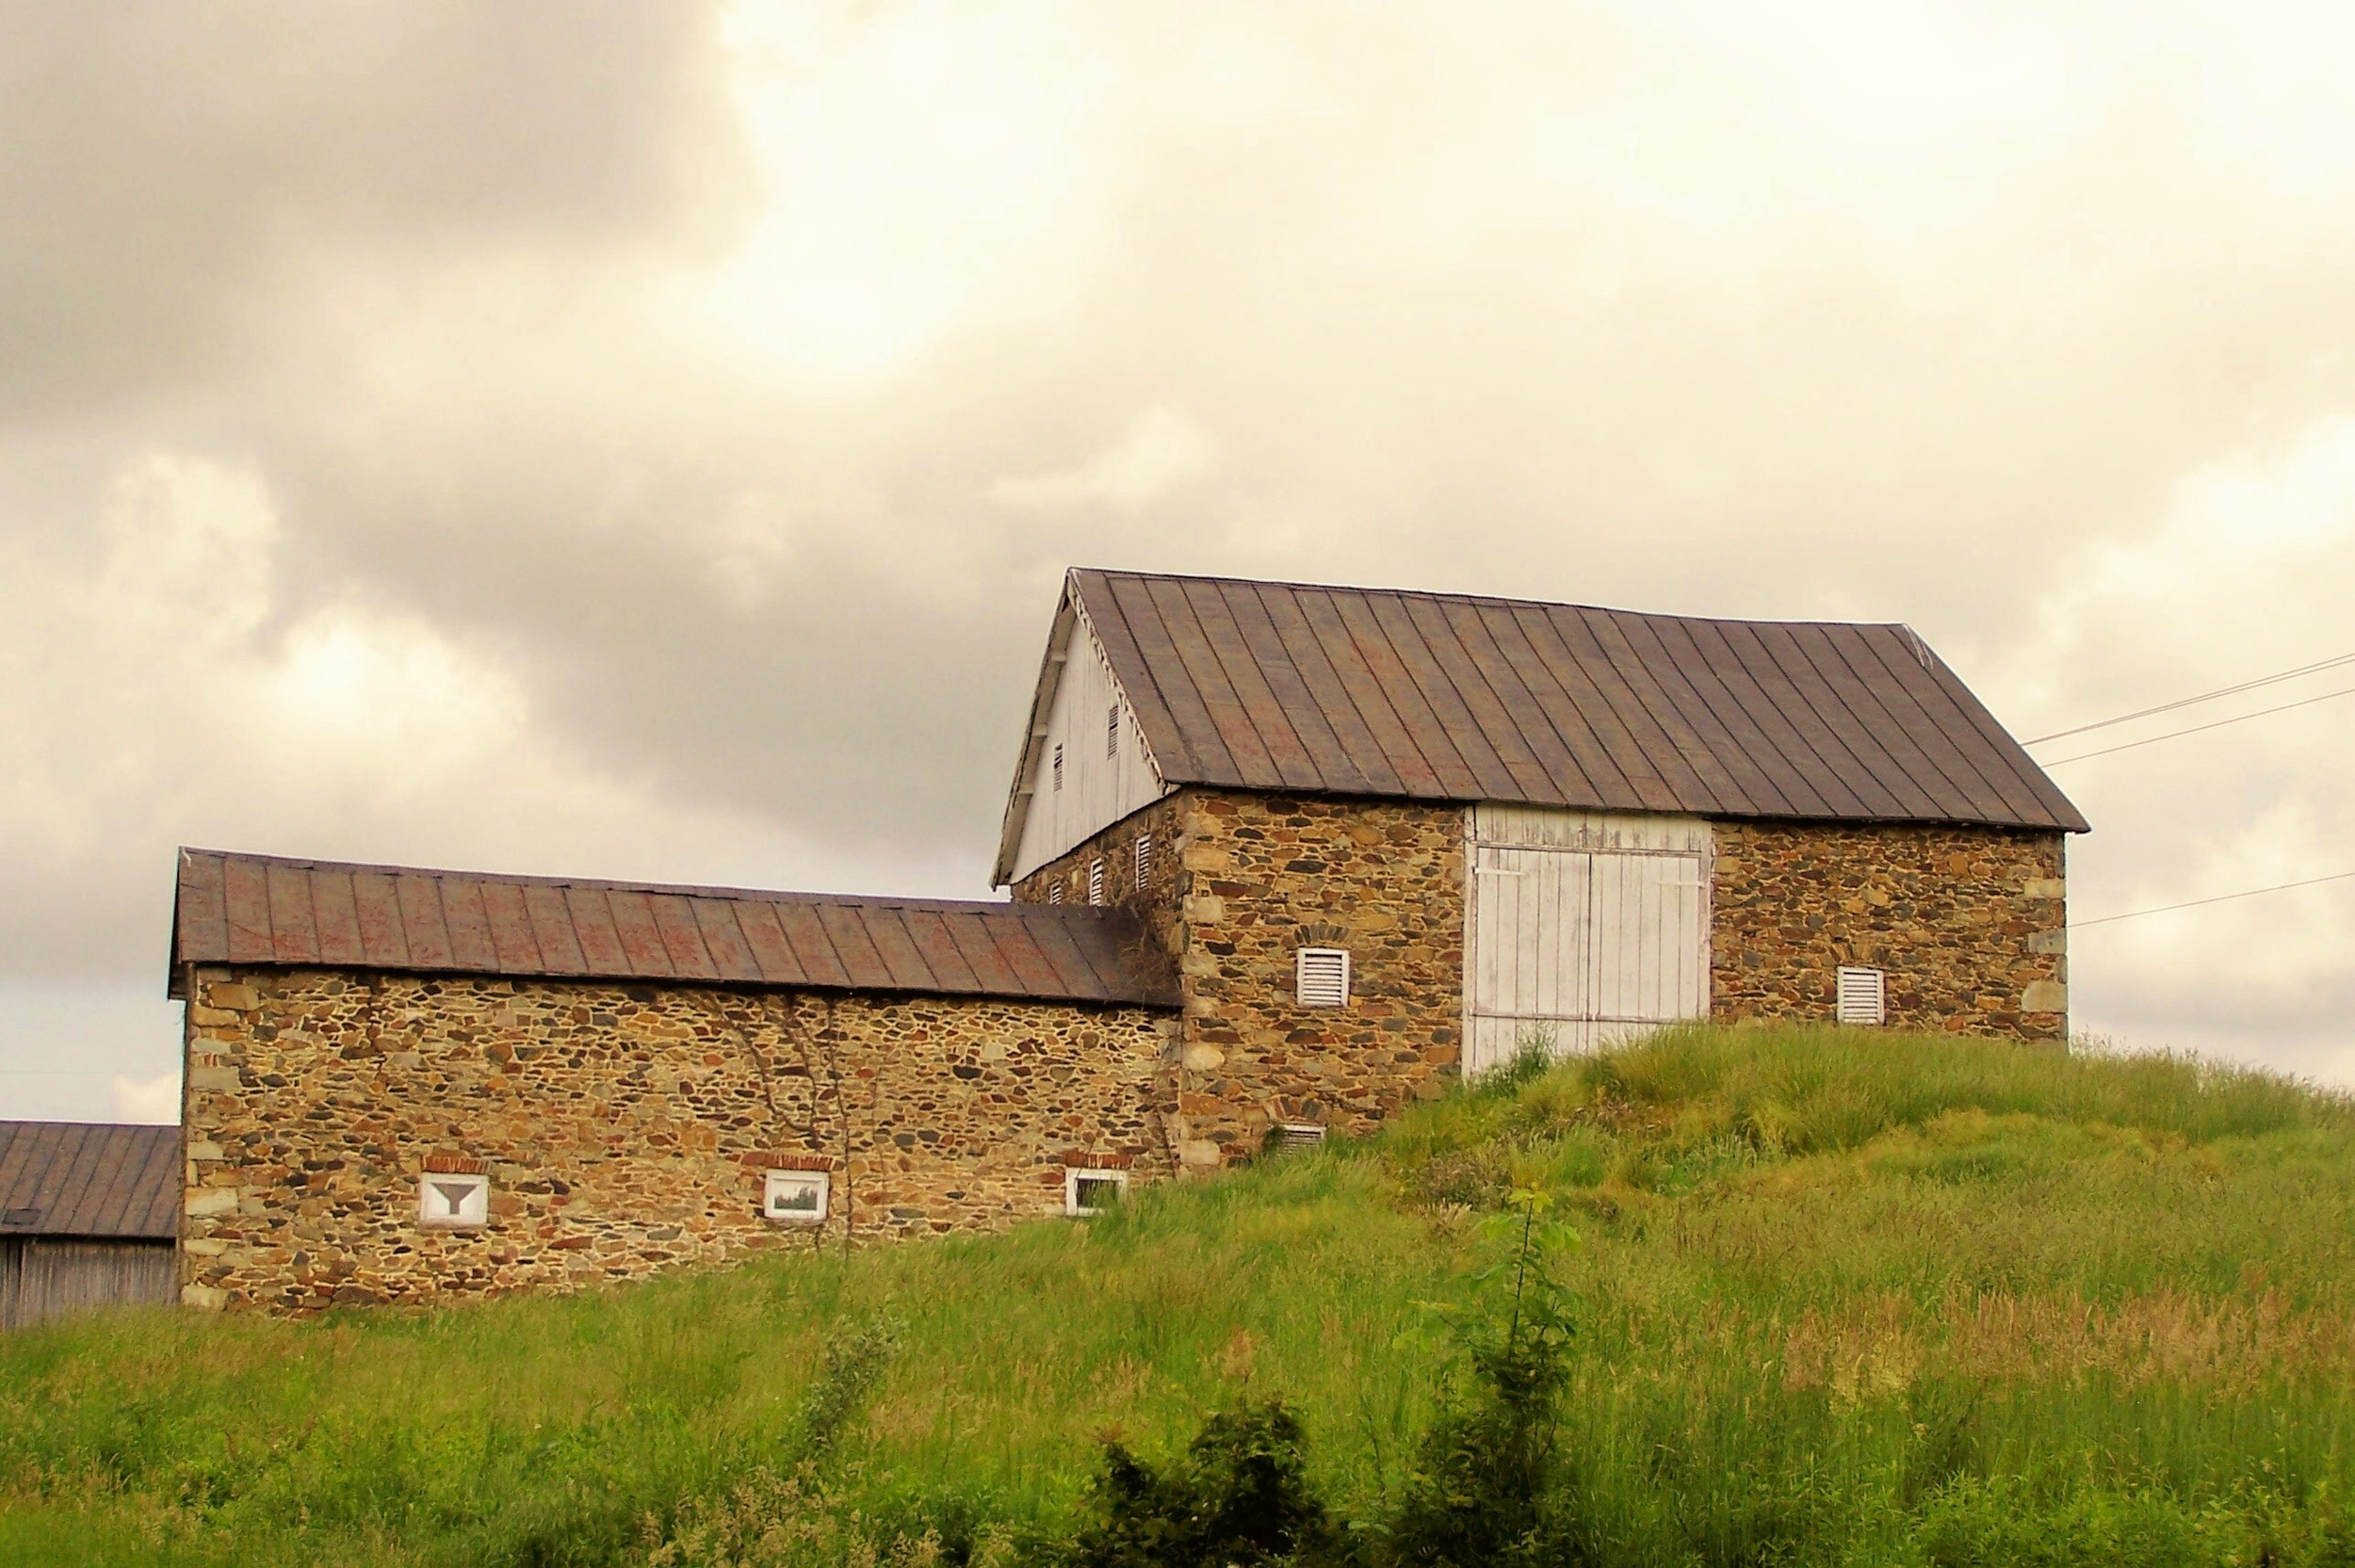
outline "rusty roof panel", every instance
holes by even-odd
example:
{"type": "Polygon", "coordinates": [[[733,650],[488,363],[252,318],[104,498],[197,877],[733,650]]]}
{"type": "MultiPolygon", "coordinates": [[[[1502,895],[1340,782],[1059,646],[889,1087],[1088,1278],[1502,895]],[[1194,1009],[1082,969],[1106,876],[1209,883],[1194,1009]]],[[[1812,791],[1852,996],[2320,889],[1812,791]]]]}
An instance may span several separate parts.
{"type": "Polygon", "coordinates": [[[691,907],[684,897],[673,893],[650,894],[648,900],[672,974],[677,978],[710,980],[722,978],[701,939],[691,907]]]}
{"type": "Polygon", "coordinates": [[[267,868],[259,864],[231,864],[224,867],[225,897],[228,929],[227,952],[233,962],[268,963],[275,961],[267,891],[267,868]]]}
{"type": "Polygon", "coordinates": [[[180,1136],[178,1127],[56,1123],[0,1122],[0,1237],[42,1236],[169,1242],[173,1237],[180,1192],[180,1136]]]}
{"type": "Polygon", "coordinates": [[[217,857],[191,854],[184,849],[178,856],[179,889],[175,904],[174,928],[174,949],[185,942],[208,950],[226,950],[227,941],[223,865],[217,857]]]}
{"type": "Polygon", "coordinates": [[[628,975],[628,961],[622,956],[622,933],[612,929],[612,904],[607,904],[603,888],[570,888],[528,882],[523,889],[523,901],[532,914],[532,933],[539,941],[539,958],[548,966],[547,975],[628,975]]]}
{"type": "MultiPolygon", "coordinates": [[[[481,884],[461,881],[447,881],[442,883],[442,908],[451,946],[453,968],[480,973],[495,973],[501,968],[481,884]]],[[[324,881],[330,878],[319,873],[315,880],[324,881]]]]}
{"type": "Polygon", "coordinates": [[[1070,574],[1075,600],[1097,633],[1166,783],[1716,816],[1949,822],[2084,831],[2085,819],[1941,661],[1902,625],[1712,621],[1517,600],[1081,570],[1070,574]]]}
{"type": "Polygon", "coordinates": [[[858,906],[829,903],[817,907],[818,918],[853,986],[882,990],[892,986],[896,979],[868,931],[863,909],[858,906]]]}
{"type": "Polygon", "coordinates": [[[337,872],[320,872],[312,877],[312,898],[317,926],[319,961],[324,963],[359,964],[366,960],[350,876],[337,872]]]}
{"type": "Polygon", "coordinates": [[[454,956],[443,918],[438,880],[405,872],[393,878],[397,903],[413,962],[424,969],[449,970],[454,966],[454,956]]]}
{"type": "Polygon", "coordinates": [[[292,964],[317,959],[317,938],[312,909],[309,876],[272,866],[266,871],[265,883],[268,890],[273,955],[277,962],[292,964]]]}
{"type": "Polygon", "coordinates": [[[859,910],[862,928],[893,978],[894,988],[936,989],[938,982],[905,926],[900,911],[889,907],[866,907],[859,910]]]}
{"type": "Polygon", "coordinates": [[[913,909],[901,911],[906,931],[939,987],[972,992],[982,984],[975,970],[963,957],[942,913],[934,910],[913,909]]]}
{"type": "Polygon", "coordinates": [[[522,887],[511,882],[486,881],[479,885],[492,944],[495,972],[509,974],[530,974],[542,969],[542,957],[522,887]]]}
{"type": "Polygon", "coordinates": [[[651,978],[669,978],[671,971],[669,956],[654,916],[648,893],[641,889],[609,888],[608,900],[623,949],[625,974],[651,978]]]}
{"type": "Polygon", "coordinates": [[[633,980],[642,978],[1177,1006],[1177,982],[1130,914],[1103,909],[859,897],[646,885],[342,865],[187,849],[180,852],[173,986],[187,964],[325,965],[413,972],[633,980]],[[231,888],[277,890],[257,935],[204,913],[209,900],[226,908],[231,888]],[[293,921],[269,945],[271,907],[317,914],[310,940],[293,921]]]}
{"type": "Polygon", "coordinates": [[[939,912],[944,928],[961,958],[973,973],[976,989],[986,994],[1016,993],[1023,989],[1023,980],[1005,959],[994,936],[991,923],[966,910],[943,910],[939,912]]]}
{"type": "Polygon", "coordinates": [[[735,982],[755,982],[764,978],[759,965],[738,921],[735,905],[728,900],[698,897],[688,900],[705,950],[708,954],[720,978],[735,982]]]}
{"type": "Polygon", "coordinates": [[[798,963],[812,984],[822,986],[848,986],[855,983],[836,951],[814,903],[782,902],[772,907],[771,913],[776,917],[798,963]]]}
{"type": "Polygon", "coordinates": [[[407,968],[412,961],[402,929],[393,877],[379,868],[354,868],[351,875],[357,915],[366,960],[372,966],[407,968]]]}
{"type": "Polygon", "coordinates": [[[754,957],[760,980],[774,985],[803,985],[809,981],[778,919],[775,907],[769,903],[743,901],[734,907],[738,924],[754,957]]]}

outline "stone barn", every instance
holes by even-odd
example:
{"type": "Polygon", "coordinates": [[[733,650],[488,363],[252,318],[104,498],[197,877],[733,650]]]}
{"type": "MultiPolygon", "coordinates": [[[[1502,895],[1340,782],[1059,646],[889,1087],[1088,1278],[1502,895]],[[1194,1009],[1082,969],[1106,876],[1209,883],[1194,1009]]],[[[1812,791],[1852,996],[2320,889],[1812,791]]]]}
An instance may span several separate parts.
{"type": "Polygon", "coordinates": [[[1025,729],[995,867],[1013,902],[948,903],[537,879],[182,851],[170,986],[188,1002],[180,1288],[190,1305],[282,1308],[577,1285],[779,1247],[999,1226],[1030,1215],[1092,1213],[1130,1182],[1214,1169],[1271,1146],[1358,1130],[1524,1048],[1579,1051],[1680,1018],[1837,1020],[2059,1043],[2067,1035],[2064,837],[2087,824],[1957,677],[1906,626],[1712,621],[1464,596],[1079,571],[1066,576],[1025,729]]]}
{"type": "Polygon", "coordinates": [[[1187,1165],[1211,1166],[1259,1147],[1273,1129],[1368,1125],[1448,1075],[1500,1064],[1526,1041],[1567,1051],[1676,1019],[1818,1019],[2060,1043],[2067,1035],[2064,836],[2087,824],[1950,669],[1905,625],[1727,622],[1453,595],[1075,570],[1059,603],[1003,826],[995,879],[1023,903],[1108,903],[1134,909],[1180,971],[1185,996],[1170,1144],[1187,1165]]]}

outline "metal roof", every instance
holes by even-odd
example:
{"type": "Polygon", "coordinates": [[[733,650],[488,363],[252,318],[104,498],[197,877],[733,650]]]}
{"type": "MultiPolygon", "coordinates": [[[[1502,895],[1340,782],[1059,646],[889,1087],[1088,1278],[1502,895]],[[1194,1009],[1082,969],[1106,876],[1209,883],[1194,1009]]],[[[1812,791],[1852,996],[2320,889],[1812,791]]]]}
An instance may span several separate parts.
{"type": "Polygon", "coordinates": [[[412,972],[889,991],[1177,1007],[1176,978],[1135,915],[1111,908],[847,897],[512,876],[331,863],[185,849],[180,851],[171,993],[178,995],[186,964],[320,966],[412,972]]]}
{"type": "Polygon", "coordinates": [[[1743,817],[1985,824],[2086,832],[2087,821],[1948,667],[1906,625],[1713,620],[1464,595],[1075,570],[1065,591],[1097,634],[1166,783],[1743,817]]]}
{"type": "Polygon", "coordinates": [[[170,1241],[174,1236],[180,1188],[180,1128],[169,1126],[0,1121],[0,1237],[38,1236],[170,1241]]]}

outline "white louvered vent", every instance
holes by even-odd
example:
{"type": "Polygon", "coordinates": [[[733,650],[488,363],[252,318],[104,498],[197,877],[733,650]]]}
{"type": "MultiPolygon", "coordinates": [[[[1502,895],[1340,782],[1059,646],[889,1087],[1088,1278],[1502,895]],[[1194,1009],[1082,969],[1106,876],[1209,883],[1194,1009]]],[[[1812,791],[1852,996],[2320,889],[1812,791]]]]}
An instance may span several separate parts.
{"type": "Polygon", "coordinates": [[[1092,862],[1088,874],[1087,887],[1088,902],[1092,905],[1100,905],[1104,902],[1105,883],[1105,864],[1100,858],[1092,862]]]}
{"type": "Polygon", "coordinates": [[[1837,972],[1837,1019],[1842,1024],[1877,1026],[1885,1022],[1885,974],[1877,968],[1842,967],[1837,972]]]}
{"type": "Polygon", "coordinates": [[[1048,885],[1047,900],[1050,905],[1063,905],[1065,900],[1065,890],[1062,881],[1059,880],[1048,885]]]}
{"type": "Polygon", "coordinates": [[[1296,997],[1301,1006],[1315,1008],[1342,1008],[1349,1003],[1351,973],[1349,954],[1343,949],[1305,947],[1296,950],[1296,997]]]}
{"type": "Polygon", "coordinates": [[[1309,1123],[1280,1123],[1277,1129],[1278,1146],[1285,1152],[1320,1147],[1325,1140],[1327,1130],[1323,1124],[1309,1123]]]}
{"type": "Polygon", "coordinates": [[[1052,789],[1059,793],[1064,787],[1064,749],[1059,742],[1052,750],[1052,789]]]}
{"type": "Polygon", "coordinates": [[[1140,833],[1134,845],[1134,881],[1137,888],[1141,891],[1149,881],[1152,867],[1153,850],[1152,836],[1148,833],[1140,833]]]}
{"type": "Polygon", "coordinates": [[[1114,703],[1107,709],[1106,729],[1106,758],[1116,758],[1118,754],[1120,735],[1120,706],[1114,703]]]}

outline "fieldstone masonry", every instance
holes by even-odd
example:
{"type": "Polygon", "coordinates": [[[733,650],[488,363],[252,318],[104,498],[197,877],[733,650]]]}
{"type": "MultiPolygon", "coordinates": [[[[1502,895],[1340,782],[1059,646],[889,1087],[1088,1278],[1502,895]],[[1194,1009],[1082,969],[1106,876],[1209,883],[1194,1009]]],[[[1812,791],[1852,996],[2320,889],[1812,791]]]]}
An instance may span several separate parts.
{"type": "Polygon", "coordinates": [[[941,1232],[1001,1227],[1019,1218],[1062,1212],[1065,1158],[1082,1155],[1133,1167],[1140,1180],[1169,1173],[1168,1140],[1152,1110],[1154,1079],[1177,1046],[1175,1020],[1154,1010],[971,998],[759,993],[685,987],[295,971],[200,969],[191,976],[184,1124],[187,1185],[181,1252],[183,1300],[199,1307],[259,1305],[280,1310],[586,1285],[776,1247],[941,1232]],[[424,1229],[416,1215],[421,1172],[486,1162],[492,1182],[490,1224],[479,1231],[424,1229]],[[758,1212],[767,1169],[833,1170],[832,1211],[824,1226],[779,1226],[758,1212]]]}
{"type": "Polygon", "coordinates": [[[1108,883],[1107,900],[1130,903],[1169,946],[1186,988],[1182,1054],[1165,1114],[1181,1164],[1204,1170],[1256,1152],[1278,1123],[1311,1123],[1363,1133],[1413,1099],[1435,1097],[1461,1060],[1464,809],[1454,805],[1332,797],[1291,798],[1190,787],[1098,834],[1015,886],[1017,900],[1044,901],[1051,885],[1083,889],[1091,864],[1132,865],[1135,835],[1155,834],[1157,872],[1141,890],[1129,879],[1108,883]],[[1294,954],[1302,945],[1345,947],[1353,956],[1353,1004],[1341,1010],[1302,1008],[1294,999],[1294,954]]]}
{"type": "MultiPolygon", "coordinates": [[[[1180,1069],[1157,1100],[1181,1167],[1207,1169],[1256,1151],[1275,1123],[1309,1121],[1363,1132],[1411,1099],[1434,1095],[1460,1063],[1466,810],[1458,805],[1324,797],[1294,799],[1189,786],[1102,832],[1015,885],[1016,900],[1083,899],[1092,863],[1104,861],[1107,901],[1135,908],[1179,965],[1186,994],[1180,1069]],[[1356,970],[1353,1007],[1340,1011],[1301,1008],[1293,1001],[1292,955],[1301,945],[1347,947],[1356,970]],[[1139,833],[1155,839],[1154,874],[1140,887],[1129,874],[1139,833]]],[[[2063,834],[1995,828],[1713,821],[1711,1016],[1728,1019],[1829,1021],[1838,967],[1857,963],[1887,971],[1889,1026],[2047,1042],[2067,1036],[2063,834]]]]}
{"type": "Polygon", "coordinates": [[[2058,832],[1992,828],[1719,821],[1714,826],[1712,1013],[1725,1019],[1823,1019],[1832,1014],[1836,968],[1853,963],[1886,971],[1888,1024],[1895,1027],[2045,1041],[2067,1038],[2066,915],[2063,835],[2058,832]]]}

